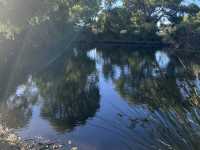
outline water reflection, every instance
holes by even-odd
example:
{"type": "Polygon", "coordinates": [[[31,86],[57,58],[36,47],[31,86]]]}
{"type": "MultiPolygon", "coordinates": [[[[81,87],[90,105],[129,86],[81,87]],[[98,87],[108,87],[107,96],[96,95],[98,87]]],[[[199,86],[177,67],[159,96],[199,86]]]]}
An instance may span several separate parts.
{"type": "Polygon", "coordinates": [[[161,69],[166,69],[168,66],[170,62],[170,59],[168,55],[167,54],[167,53],[161,51],[157,51],[155,54],[156,60],[158,64],[161,69]]]}
{"type": "MultiPolygon", "coordinates": [[[[191,96],[194,89],[198,93],[199,90],[198,85],[199,78],[195,74],[195,72],[190,72],[188,75],[188,70],[183,68],[179,61],[175,57],[169,58],[168,53],[159,51],[155,52],[155,59],[151,54],[139,53],[136,51],[128,52],[124,55],[118,56],[124,51],[119,49],[119,53],[99,52],[103,59],[103,71],[105,78],[110,79],[115,83],[116,88],[123,97],[128,100],[134,102],[139,102],[143,103],[147,101],[150,103],[154,103],[157,99],[163,105],[169,104],[169,101],[173,101],[170,105],[174,103],[178,103],[182,101],[184,96],[183,91],[191,96]]],[[[158,104],[158,102],[155,103],[158,104]]]]}
{"type": "Polygon", "coordinates": [[[49,120],[55,128],[62,131],[65,130],[71,130],[75,126],[79,124],[85,124],[86,120],[90,117],[94,116],[99,107],[99,100],[100,98],[98,86],[98,78],[96,73],[95,66],[94,62],[87,58],[85,53],[79,54],[75,55],[66,60],[64,68],[64,73],[62,76],[55,80],[55,77],[51,78],[52,77],[46,78],[39,81],[39,83],[42,87],[43,91],[42,94],[45,98],[41,114],[44,118],[49,120]]]}
{"type": "MultiPolygon", "coordinates": [[[[1,118],[9,127],[17,129],[19,134],[27,138],[31,138],[37,135],[34,131],[48,138],[54,137],[62,142],[66,140],[66,136],[76,135],[73,140],[83,149],[94,148],[99,150],[108,148],[113,149],[129,149],[133,147],[140,149],[198,149],[200,134],[199,102],[200,86],[199,76],[200,68],[198,60],[199,56],[193,57],[189,62],[188,57],[173,53],[169,54],[165,51],[139,50],[127,49],[119,47],[104,48],[100,47],[91,50],[84,47],[72,47],[68,49],[63,49],[56,53],[53,49],[40,52],[36,49],[32,49],[20,55],[20,59],[15,60],[11,59],[0,62],[0,71],[3,75],[1,78],[1,93],[2,97],[0,105],[0,110],[1,118]],[[12,76],[13,68],[9,64],[17,61],[20,66],[15,65],[16,76],[12,76]],[[38,125],[45,123],[44,129],[38,125]],[[9,74],[9,78],[4,74],[9,74]]],[[[14,55],[7,55],[7,58],[15,58],[14,55]]]]}
{"type": "Polygon", "coordinates": [[[1,121],[6,124],[9,128],[21,128],[25,126],[28,122],[29,121],[31,116],[32,116],[32,108],[35,103],[36,103],[39,96],[39,92],[35,82],[32,79],[32,77],[29,77],[27,82],[24,84],[18,86],[15,92],[8,97],[6,101],[4,100],[1,101],[0,106],[1,121]]]}
{"type": "MultiPolygon", "coordinates": [[[[116,89],[120,95],[132,105],[130,113],[122,113],[121,115],[129,120],[130,120],[130,127],[134,130],[138,131],[137,127],[141,128],[145,131],[144,135],[148,137],[146,142],[141,144],[147,149],[167,148],[184,149],[197,149],[199,144],[198,140],[199,136],[199,108],[184,105],[186,104],[199,106],[200,95],[199,94],[199,79],[197,75],[199,65],[195,63],[195,60],[183,65],[182,61],[188,62],[184,60],[179,61],[176,56],[169,57],[167,53],[159,51],[155,52],[155,58],[148,54],[136,51],[127,52],[119,58],[119,54],[123,52],[120,49],[118,54],[101,51],[97,52],[99,55],[103,57],[103,71],[105,78],[112,80],[116,89]],[[145,118],[140,118],[139,113],[135,107],[135,104],[143,109],[143,112],[148,112],[145,118]],[[120,74],[117,78],[112,75],[116,72],[120,72],[120,74]],[[186,68],[195,68],[193,66],[197,67],[191,71],[186,68]],[[154,146],[151,148],[152,142],[154,146]]],[[[143,142],[143,137],[138,139],[143,142]]]]}
{"type": "MultiPolygon", "coordinates": [[[[18,64],[12,70],[5,67],[5,63],[9,65],[13,62],[10,58],[9,60],[1,63],[2,67],[0,71],[11,75],[1,77],[3,83],[1,87],[2,91],[1,110],[1,120],[11,128],[21,128],[27,125],[32,115],[33,106],[39,103],[42,103],[41,114],[42,117],[50,121],[55,128],[59,131],[70,130],[78,124],[84,124],[88,118],[94,116],[99,107],[99,100],[100,98],[98,86],[98,78],[95,66],[95,62],[88,58],[85,52],[77,51],[66,51],[64,55],[57,55],[60,59],[51,59],[54,53],[47,53],[46,51],[32,55],[35,48],[20,55],[21,60],[16,60],[18,64]],[[18,70],[15,76],[12,74],[14,70],[18,70]],[[28,75],[34,72],[33,77],[28,75]],[[39,59],[35,62],[37,55],[39,59]],[[43,66],[38,64],[42,62],[43,66]]],[[[6,57],[10,57],[9,53],[4,53],[6,57]]]]}
{"type": "MultiPolygon", "coordinates": [[[[156,51],[147,49],[143,50],[125,46],[97,47],[90,46],[86,47],[76,45],[70,46],[72,41],[77,40],[85,39],[85,34],[80,34],[79,30],[80,20],[87,22],[89,18],[97,13],[98,9],[91,9],[87,3],[89,1],[80,1],[82,7],[79,11],[79,1],[66,1],[14,0],[5,1],[0,0],[0,28],[2,28],[0,36],[0,120],[10,128],[17,129],[17,133],[24,138],[32,138],[36,136],[44,136],[48,139],[57,140],[62,143],[66,142],[68,138],[72,139],[82,150],[92,150],[113,149],[117,150],[126,149],[143,149],[147,150],[152,149],[199,149],[200,129],[200,64],[199,53],[196,54],[175,52],[172,50],[160,50],[156,51]],[[88,14],[90,17],[86,17],[82,14],[88,14]]],[[[92,8],[97,1],[93,1],[92,8]]],[[[86,37],[90,38],[91,34],[86,37]]]]}

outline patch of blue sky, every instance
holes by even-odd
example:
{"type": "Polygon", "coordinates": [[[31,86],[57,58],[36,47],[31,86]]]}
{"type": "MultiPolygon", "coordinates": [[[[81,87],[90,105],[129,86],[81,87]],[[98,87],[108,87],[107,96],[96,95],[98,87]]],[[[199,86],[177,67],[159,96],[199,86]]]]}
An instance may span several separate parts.
{"type": "MultiPolygon", "coordinates": [[[[200,0],[185,0],[184,3],[185,4],[187,5],[192,3],[196,4],[200,6],[200,0]]],[[[122,0],[118,0],[115,4],[114,6],[117,7],[118,5],[118,7],[122,6],[123,3],[122,0]]]]}
{"type": "Polygon", "coordinates": [[[194,3],[200,6],[200,0],[185,0],[184,4],[188,5],[189,4],[194,3]]]}

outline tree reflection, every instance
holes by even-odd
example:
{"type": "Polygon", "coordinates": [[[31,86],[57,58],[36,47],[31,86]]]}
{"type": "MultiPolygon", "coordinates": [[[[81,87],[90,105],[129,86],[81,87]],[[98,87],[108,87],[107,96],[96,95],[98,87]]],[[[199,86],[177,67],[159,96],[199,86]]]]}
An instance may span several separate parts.
{"type": "MultiPolygon", "coordinates": [[[[78,124],[84,124],[89,117],[93,117],[99,107],[99,100],[100,98],[98,86],[98,80],[95,68],[95,63],[88,58],[84,52],[80,52],[74,51],[74,55],[65,60],[64,71],[63,69],[64,74],[58,77],[56,74],[50,77],[45,75],[43,82],[39,83],[43,90],[43,95],[45,99],[41,114],[44,118],[48,119],[55,128],[59,131],[67,130],[71,130],[78,124]]],[[[55,70],[53,71],[55,74],[55,70]]]]}
{"type": "MultiPolygon", "coordinates": [[[[0,63],[2,75],[1,81],[2,85],[0,91],[1,97],[0,109],[1,119],[9,128],[21,128],[28,124],[29,119],[31,118],[33,106],[37,102],[44,102],[41,112],[42,117],[48,119],[57,130],[71,130],[78,124],[84,124],[89,117],[93,117],[99,107],[99,100],[100,98],[98,86],[98,80],[95,62],[89,59],[83,49],[79,50],[76,47],[75,49],[57,54],[56,52],[50,53],[43,52],[35,54],[32,49],[20,55],[20,58],[14,67],[9,66],[16,60],[9,59],[5,61],[1,59],[2,62],[0,63]],[[30,74],[34,71],[33,77],[30,76],[27,82],[24,82],[29,74],[30,74]],[[60,57],[59,59],[55,59],[54,54],[60,57]],[[36,57],[38,58],[36,62],[36,57]]],[[[15,57],[12,55],[8,55],[6,52],[6,56],[11,57],[15,57]]]]}
{"type": "Polygon", "coordinates": [[[135,51],[127,51],[126,55],[121,55],[122,50],[116,50],[114,54],[108,51],[98,52],[102,54],[103,61],[103,71],[104,75],[107,79],[111,79],[115,84],[116,89],[120,94],[123,97],[127,100],[134,103],[143,103],[147,104],[152,107],[158,107],[161,105],[165,106],[188,102],[187,98],[191,97],[190,102],[193,100],[196,92],[196,97],[198,100],[198,84],[197,86],[198,79],[197,74],[199,66],[194,64],[195,63],[191,64],[185,68],[183,66],[177,58],[176,56],[168,56],[168,54],[164,52],[158,51],[154,55],[146,53],[135,51]],[[188,72],[187,68],[194,68],[190,69],[188,72]]]}
{"type": "MultiPolygon", "coordinates": [[[[198,149],[199,143],[200,120],[199,115],[200,112],[199,105],[200,100],[199,89],[199,57],[193,57],[192,62],[190,56],[183,56],[174,53],[171,55],[166,54],[168,53],[158,51],[154,55],[136,51],[126,51],[126,54],[121,56],[122,50],[117,50],[112,54],[107,51],[96,50],[97,52],[103,59],[103,72],[107,79],[111,79],[113,82],[117,91],[123,98],[129,102],[130,106],[130,112],[121,112],[120,117],[126,118],[128,123],[128,129],[126,129],[126,124],[122,130],[127,131],[131,136],[135,136],[135,132],[140,127],[144,132],[144,136],[140,134],[137,138],[140,142],[145,144],[140,146],[148,146],[147,150],[152,148],[159,149],[198,149]],[[143,139],[147,137],[147,141],[145,143],[143,139]],[[141,112],[137,108],[137,107],[141,108],[141,112]]],[[[124,135],[128,134],[125,131],[124,135]]]]}
{"type": "Polygon", "coordinates": [[[32,115],[32,109],[33,105],[37,102],[39,94],[39,89],[38,89],[36,84],[32,79],[32,77],[29,77],[28,81],[23,84],[18,86],[16,89],[16,91],[7,97],[2,97],[6,99],[1,99],[0,106],[0,118],[3,124],[4,124],[9,128],[21,128],[25,126],[28,122],[32,115]]]}

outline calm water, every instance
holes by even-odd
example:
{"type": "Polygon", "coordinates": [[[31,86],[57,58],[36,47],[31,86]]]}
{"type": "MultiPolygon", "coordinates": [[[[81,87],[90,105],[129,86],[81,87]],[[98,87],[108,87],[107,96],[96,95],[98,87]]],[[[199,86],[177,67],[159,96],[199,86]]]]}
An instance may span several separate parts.
{"type": "Polygon", "coordinates": [[[200,84],[200,63],[199,54],[187,54],[183,55],[168,53],[162,49],[144,50],[129,49],[122,47],[84,48],[72,47],[65,51],[53,50],[45,51],[39,50],[31,51],[7,51],[1,50],[0,69],[0,92],[1,96],[0,107],[0,115],[1,119],[8,127],[13,129],[17,134],[25,139],[29,139],[39,137],[67,145],[71,141],[73,146],[77,146],[80,150],[99,150],[112,149],[116,150],[143,149],[147,150],[152,149],[197,149],[200,145],[200,112],[199,108],[200,84]]]}

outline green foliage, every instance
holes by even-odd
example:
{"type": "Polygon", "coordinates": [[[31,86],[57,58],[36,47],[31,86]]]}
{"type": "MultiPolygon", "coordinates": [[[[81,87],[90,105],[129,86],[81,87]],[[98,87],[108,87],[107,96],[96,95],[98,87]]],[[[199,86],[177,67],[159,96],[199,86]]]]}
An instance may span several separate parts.
{"type": "Polygon", "coordinates": [[[1,36],[6,38],[7,39],[14,40],[15,36],[15,34],[19,33],[20,31],[20,29],[16,27],[9,24],[5,24],[0,22],[0,38],[1,36]]]}
{"type": "Polygon", "coordinates": [[[176,30],[170,34],[172,40],[173,39],[176,44],[178,44],[179,47],[196,48],[200,47],[199,46],[200,34],[200,10],[199,12],[194,15],[195,14],[190,14],[186,16],[183,17],[183,20],[180,22],[181,23],[176,25],[176,30]]]}
{"type": "Polygon", "coordinates": [[[91,25],[95,20],[100,8],[101,0],[95,0],[91,1],[87,0],[78,1],[66,0],[51,0],[47,1],[33,0],[10,0],[1,5],[0,4],[0,9],[1,17],[0,15],[1,28],[1,32],[3,36],[7,38],[14,37],[17,33],[19,34],[27,31],[27,29],[33,28],[34,31],[35,26],[39,26],[42,30],[45,23],[47,29],[50,26],[54,26],[55,30],[64,34],[68,34],[67,30],[68,31],[73,31],[78,25],[82,28],[91,25]],[[16,32],[15,29],[20,29],[21,32],[16,32]]]}
{"type": "Polygon", "coordinates": [[[100,17],[99,22],[102,26],[103,23],[102,31],[107,33],[109,32],[119,34],[122,29],[128,29],[130,24],[130,22],[129,17],[130,19],[128,12],[127,13],[126,9],[122,8],[116,8],[112,9],[108,14],[106,12],[102,13],[102,15],[100,17]]]}
{"type": "MultiPolygon", "coordinates": [[[[38,0],[10,0],[0,4],[0,31],[1,37],[5,37],[7,39],[15,39],[15,35],[22,35],[30,30],[37,34],[40,41],[45,40],[39,38],[40,34],[43,35],[51,30],[53,37],[59,41],[66,41],[70,39],[75,39],[80,40],[88,38],[88,40],[92,40],[95,33],[99,35],[99,39],[110,40],[115,39],[119,40],[140,41],[160,41],[163,37],[165,42],[169,42],[174,44],[177,46],[181,45],[182,37],[185,33],[187,38],[184,46],[193,45],[189,42],[199,40],[199,17],[200,7],[193,3],[186,5],[183,4],[184,0],[81,0],[77,1],[71,0],[46,0],[42,1],[38,0]]],[[[52,44],[52,41],[48,42],[52,44]]]]}

